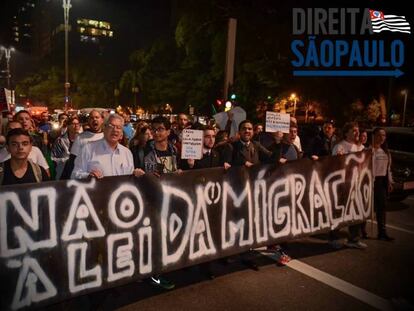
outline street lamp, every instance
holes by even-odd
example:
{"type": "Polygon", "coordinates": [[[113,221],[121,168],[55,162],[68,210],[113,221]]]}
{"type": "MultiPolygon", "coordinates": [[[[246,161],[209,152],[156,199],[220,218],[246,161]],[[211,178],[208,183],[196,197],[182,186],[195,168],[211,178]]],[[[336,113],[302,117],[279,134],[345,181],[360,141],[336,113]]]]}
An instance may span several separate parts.
{"type": "Polygon", "coordinates": [[[403,117],[402,124],[403,128],[405,126],[406,110],[406,106],[408,94],[408,89],[407,91],[406,89],[401,91],[401,94],[404,95],[404,100],[403,117]]]}
{"type": "Polygon", "coordinates": [[[296,110],[297,97],[295,93],[292,93],[290,97],[291,98],[289,99],[294,101],[294,108],[293,115],[295,118],[296,110]]]}
{"type": "Polygon", "coordinates": [[[69,84],[69,64],[68,57],[69,59],[68,40],[69,16],[69,11],[72,6],[71,5],[71,0],[63,0],[64,17],[65,33],[65,82],[64,86],[65,90],[65,111],[69,110],[68,109],[69,95],[70,82],[69,84]]]}
{"type": "Polygon", "coordinates": [[[1,45],[1,50],[4,51],[6,60],[6,66],[7,70],[6,68],[7,76],[7,87],[10,91],[11,85],[11,75],[10,66],[11,52],[13,52],[16,50],[12,47],[6,48],[2,46],[1,45]]]}
{"type": "Polygon", "coordinates": [[[131,88],[131,90],[134,95],[134,105],[133,109],[134,111],[137,107],[137,96],[139,95],[137,95],[139,92],[139,87],[135,86],[131,88]]]}

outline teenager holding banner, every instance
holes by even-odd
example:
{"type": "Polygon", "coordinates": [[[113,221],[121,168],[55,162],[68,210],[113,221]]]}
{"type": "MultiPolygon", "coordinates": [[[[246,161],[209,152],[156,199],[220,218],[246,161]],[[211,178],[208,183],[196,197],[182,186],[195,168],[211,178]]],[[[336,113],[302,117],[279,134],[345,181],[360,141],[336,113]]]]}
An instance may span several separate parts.
{"type": "MultiPolygon", "coordinates": [[[[178,164],[177,149],[168,139],[171,132],[171,123],[166,117],[158,116],[151,121],[151,129],[153,140],[148,143],[146,149],[144,159],[144,167],[146,173],[151,173],[158,177],[165,173],[172,173],[178,171],[178,164]]],[[[159,275],[156,275],[149,278],[148,280],[151,284],[167,290],[171,290],[175,287],[174,283],[164,277],[159,275]]]]}

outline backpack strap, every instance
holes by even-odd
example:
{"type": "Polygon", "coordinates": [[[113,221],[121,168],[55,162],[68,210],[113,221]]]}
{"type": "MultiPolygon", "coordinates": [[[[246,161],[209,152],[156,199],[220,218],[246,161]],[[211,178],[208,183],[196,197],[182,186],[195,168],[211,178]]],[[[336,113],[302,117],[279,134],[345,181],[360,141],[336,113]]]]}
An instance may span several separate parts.
{"type": "Polygon", "coordinates": [[[30,164],[32,168],[36,181],[37,182],[41,182],[42,180],[42,172],[40,166],[29,159],[28,161],[30,164]]]}

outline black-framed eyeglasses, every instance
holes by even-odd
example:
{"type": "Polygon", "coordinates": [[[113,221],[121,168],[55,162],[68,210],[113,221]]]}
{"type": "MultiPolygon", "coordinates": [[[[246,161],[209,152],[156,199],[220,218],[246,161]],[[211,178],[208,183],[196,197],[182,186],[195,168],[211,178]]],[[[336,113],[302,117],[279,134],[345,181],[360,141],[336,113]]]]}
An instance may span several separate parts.
{"type": "Polygon", "coordinates": [[[157,128],[151,128],[151,131],[155,133],[156,132],[162,132],[166,130],[166,128],[164,127],[159,127],[157,128]]]}

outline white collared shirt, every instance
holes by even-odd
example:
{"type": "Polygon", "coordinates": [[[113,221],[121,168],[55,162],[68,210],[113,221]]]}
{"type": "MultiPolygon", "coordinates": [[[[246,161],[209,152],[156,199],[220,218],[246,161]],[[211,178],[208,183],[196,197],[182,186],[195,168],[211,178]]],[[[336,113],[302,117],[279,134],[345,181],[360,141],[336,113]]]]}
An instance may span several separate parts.
{"type": "Polygon", "coordinates": [[[102,172],[103,176],[112,176],[129,175],[133,173],[134,167],[132,152],[129,149],[118,143],[117,147],[113,150],[108,144],[104,138],[99,140],[87,143],[75,160],[75,165],[72,173],[71,178],[77,178],[78,179],[87,178],[92,170],[98,170],[102,172]]]}
{"type": "Polygon", "coordinates": [[[358,145],[354,143],[351,143],[345,140],[343,140],[341,141],[333,147],[332,154],[332,155],[345,154],[362,151],[364,148],[364,146],[362,145],[358,145]]]}
{"type": "Polygon", "coordinates": [[[71,148],[70,153],[76,156],[78,156],[81,154],[82,150],[87,143],[94,141],[96,141],[103,138],[103,132],[96,133],[89,131],[85,131],[83,132],[77,136],[71,148]]]}

